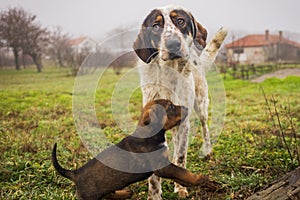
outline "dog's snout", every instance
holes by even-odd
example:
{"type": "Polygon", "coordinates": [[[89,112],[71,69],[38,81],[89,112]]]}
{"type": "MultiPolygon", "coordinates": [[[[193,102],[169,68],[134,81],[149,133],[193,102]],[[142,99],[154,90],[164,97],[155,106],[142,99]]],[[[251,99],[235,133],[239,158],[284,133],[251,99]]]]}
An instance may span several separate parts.
{"type": "Polygon", "coordinates": [[[175,53],[179,51],[181,47],[181,43],[179,39],[177,38],[173,38],[166,41],[166,46],[169,51],[173,53],[175,53]]]}

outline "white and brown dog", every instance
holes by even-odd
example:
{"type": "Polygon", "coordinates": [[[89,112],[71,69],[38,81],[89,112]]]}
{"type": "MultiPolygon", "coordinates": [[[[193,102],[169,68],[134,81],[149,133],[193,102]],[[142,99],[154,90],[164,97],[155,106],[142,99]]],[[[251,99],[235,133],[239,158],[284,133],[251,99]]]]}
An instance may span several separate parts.
{"type": "MultiPolygon", "coordinates": [[[[193,107],[201,121],[204,141],[204,154],[208,155],[212,152],[212,148],[209,131],[207,123],[208,115],[208,107],[209,103],[207,82],[205,76],[205,69],[209,67],[213,62],[223,41],[227,34],[226,30],[220,29],[208,44],[206,44],[207,32],[205,28],[198,22],[195,19],[189,11],[177,6],[169,6],[157,9],[154,9],[146,18],[143,23],[139,34],[133,46],[136,53],[143,62],[138,63],[141,82],[141,87],[143,95],[143,105],[152,100],[161,98],[168,99],[178,104],[188,107],[190,116],[193,107]]],[[[182,167],[186,167],[186,160],[188,144],[188,136],[190,127],[189,116],[180,126],[172,129],[174,148],[173,162],[177,165],[182,167]]],[[[148,199],[154,200],[161,199],[161,186],[159,177],[153,175],[149,180],[149,186],[148,199]]],[[[186,197],[188,193],[186,188],[176,184],[174,191],[178,193],[180,197],[186,197]]]]}

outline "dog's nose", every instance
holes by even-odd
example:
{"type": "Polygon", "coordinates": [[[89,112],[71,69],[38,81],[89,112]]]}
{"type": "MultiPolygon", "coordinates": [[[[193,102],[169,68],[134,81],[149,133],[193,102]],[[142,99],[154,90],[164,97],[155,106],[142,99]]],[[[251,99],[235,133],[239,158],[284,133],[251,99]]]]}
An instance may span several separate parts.
{"type": "Polygon", "coordinates": [[[168,50],[172,53],[176,53],[179,52],[180,48],[181,48],[181,44],[180,40],[176,38],[173,38],[166,41],[166,46],[168,50]]]}

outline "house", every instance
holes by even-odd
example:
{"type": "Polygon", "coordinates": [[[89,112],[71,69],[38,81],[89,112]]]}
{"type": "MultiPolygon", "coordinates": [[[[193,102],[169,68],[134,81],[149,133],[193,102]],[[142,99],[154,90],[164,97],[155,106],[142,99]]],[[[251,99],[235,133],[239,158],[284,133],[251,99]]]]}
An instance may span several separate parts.
{"type": "Polygon", "coordinates": [[[83,37],[74,38],[69,40],[69,43],[72,48],[75,52],[79,54],[85,51],[94,52],[96,51],[97,43],[91,39],[85,36],[81,36],[83,37]]]}
{"type": "Polygon", "coordinates": [[[272,62],[289,62],[293,63],[300,62],[300,45],[298,42],[294,41],[288,39],[283,36],[283,32],[281,31],[276,35],[270,34],[268,29],[267,31],[266,29],[265,34],[255,34],[247,35],[228,44],[224,46],[227,50],[227,63],[241,63],[254,64],[272,62]]]}

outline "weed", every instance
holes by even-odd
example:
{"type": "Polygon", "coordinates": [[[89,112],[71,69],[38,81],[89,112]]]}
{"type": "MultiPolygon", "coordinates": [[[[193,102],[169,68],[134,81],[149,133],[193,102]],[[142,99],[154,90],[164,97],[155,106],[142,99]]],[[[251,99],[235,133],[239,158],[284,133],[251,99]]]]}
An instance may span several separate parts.
{"type": "MultiPolygon", "coordinates": [[[[54,143],[59,142],[58,156],[63,166],[70,169],[77,168],[87,161],[92,155],[85,149],[76,130],[72,114],[72,102],[74,77],[66,76],[65,72],[55,68],[45,67],[43,73],[37,74],[34,69],[29,68],[21,71],[1,70],[0,75],[0,135],[0,160],[1,164],[0,173],[0,199],[76,199],[74,185],[68,180],[63,178],[56,173],[50,161],[51,150],[54,143]]],[[[201,129],[197,129],[189,143],[188,159],[187,168],[192,171],[207,174],[223,184],[224,189],[216,193],[203,192],[199,187],[189,188],[190,195],[188,199],[244,199],[248,196],[279,176],[299,165],[299,148],[300,144],[299,129],[300,121],[299,117],[300,109],[300,77],[289,77],[285,79],[269,79],[260,84],[239,80],[234,80],[229,77],[224,82],[226,92],[227,112],[226,121],[222,132],[214,146],[214,154],[211,160],[206,161],[199,158],[199,152],[202,144],[201,129]],[[265,98],[262,93],[260,87],[264,88],[265,98]],[[265,105],[267,100],[269,106],[265,105]]],[[[119,129],[113,118],[111,107],[111,96],[114,89],[114,83],[121,77],[114,74],[113,70],[108,70],[100,81],[95,97],[95,106],[97,118],[109,141],[116,143],[126,135],[131,133],[119,129]]],[[[140,90],[136,90],[132,94],[129,103],[129,112],[133,122],[137,122],[141,107],[142,98],[140,90]]],[[[132,199],[146,199],[147,191],[147,180],[129,186],[134,192],[132,199]]],[[[178,199],[177,195],[173,193],[173,182],[163,180],[163,199],[178,199]]],[[[196,120],[193,124],[199,124],[196,120]]],[[[125,68],[122,73],[126,72],[125,68]]]]}

